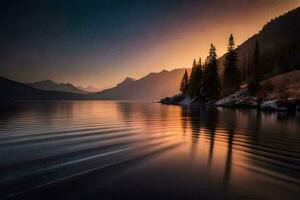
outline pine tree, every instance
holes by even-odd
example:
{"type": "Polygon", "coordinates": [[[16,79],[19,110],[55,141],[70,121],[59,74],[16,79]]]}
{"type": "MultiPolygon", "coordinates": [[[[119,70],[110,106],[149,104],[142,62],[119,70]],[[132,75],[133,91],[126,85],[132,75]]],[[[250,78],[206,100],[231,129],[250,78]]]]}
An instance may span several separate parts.
{"type": "Polygon", "coordinates": [[[200,89],[202,81],[202,68],[201,59],[200,57],[198,64],[195,59],[194,59],[191,73],[189,81],[189,94],[191,97],[195,97],[199,96],[200,92],[200,89]]]}
{"type": "Polygon", "coordinates": [[[204,97],[205,100],[210,100],[218,98],[220,94],[220,89],[221,91],[219,76],[218,72],[217,59],[216,49],[214,45],[212,43],[211,45],[209,55],[206,60],[206,65],[204,71],[203,83],[202,85],[201,92],[201,96],[204,97]]]}
{"type": "Polygon", "coordinates": [[[182,79],[180,87],[180,91],[184,94],[188,94],[189,83],[188,82],[188,74],[186,69],[182,79]]]}
{"type": "Polygon", "coordinates": [[[201,56],[198,61],[198,66],[202,71],[202,63],[201,56]]]}
{"type": "Polygon", "coordinates": [[[253,69],[252,68],[252,73],[251,77],[248,82],[248,90],[250,94],[255,94],[259,89],[259,81],[261,80],[260,65],[260,52],[259,43],[257,39],[256,41],[253,56],[253,61],[252,65],[253,69]]]}
{"type": "Polygon", "coordinates": [[[191,97],[195,96],[196,85],[197,77],[196,78],[197,74],[197,64],[195,58],[193,62],[190,78],[189,81],[189,92],[188,92],[191,97]]]}
{"type": "Polygon", "coordinates": [[[226,54],[224,66],[224,68],[225,66],[223,79],[224,83],[224,87],[227,89],[232,89],[236,90],[240,88],[241,80],[241,76],[237,66],[238,59],[237,54],[234,47],[235,45],[233,36],[231,33],[228,43],[228,53],[226,54]]]}
{"type": "Polygon", "coordinates": [[[196,76],[195,91],[195,95],[198,96],[200,95],[200,91],[201,85],[203,81],[202,79],[203,79],[202,63],[201,59],[200,57],[197,65],[196,76]]]}

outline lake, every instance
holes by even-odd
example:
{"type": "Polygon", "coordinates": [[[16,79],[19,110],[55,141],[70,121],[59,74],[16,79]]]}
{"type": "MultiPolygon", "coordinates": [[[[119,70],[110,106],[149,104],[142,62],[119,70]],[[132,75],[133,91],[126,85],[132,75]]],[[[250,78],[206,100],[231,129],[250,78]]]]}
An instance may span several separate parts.
{"type": "Polygon", "coordinates": [[[266,113],[255,110],[241,109],[227,109],[196,106],[181,107],[142,102],[82,101],[40,102],[22,102],[0,106],[0,199],[123,199],[273,199],[300,199],[300,113],[266,113]]]}

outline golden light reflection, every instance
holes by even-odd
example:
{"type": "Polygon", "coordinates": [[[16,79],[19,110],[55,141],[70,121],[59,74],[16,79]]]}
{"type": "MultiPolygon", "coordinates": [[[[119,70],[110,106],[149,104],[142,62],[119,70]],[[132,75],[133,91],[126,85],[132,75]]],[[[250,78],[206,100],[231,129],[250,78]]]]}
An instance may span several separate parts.
{"type": "MultiPolygon", "coordinates": [[[[284,137],[284,142],[293,145],[296,136],[293,131],[300,128],[296,120],[289,120],[286,124],[283,116],[279,124],[277,119],[281,114],[266,114],[258,112],[255,110],[238,110],[192,107],[167,106],[158,104],[125,102],[101,101],[90,101],[88,102],[63,102],[55,104],[47,111],[52,111],[54,116],[59,116],[59,118],[72,118],[72,123],[82,127],[84,125],[109,127],[117,130],[121,127],[121,132],[128,133],[135,141],[132,145],[138,144],[143,146],[152,145],[165,145],[169,144],[176,145],[176,148],[165,151],[164,157],[157,157],[159,163],[171,162],[178,167],[184,164],[189,172],[195,175],[209,177],[210,181],[214,181],[224,185],[238,187],[246,188],[254,173],[274,174],[271,168],[263,168],[256,163],[270,164],[267,162],[279,162],[271,157],[273,148],[266,146],[262,148],[261,143],[271,140],[283,140],[281,132],[274,133],[267,131],[272,129],[283,130],[290,133],[288,137],[284,137]]],[[[46,123],[57,123],[46,118],[46,123]]],[[[42,112],[33,114],[36,116],[42,115],[42,112]]],[[[34,120],[40,120],[43,118],[39,117],[34,120]]],[[[282,148],[287,148],[284,146],[276,146],[282,148]]]]}
{"type": "MultiPolygon", "coordinates": [[[[72,102],[25,103],[22,110],[20,105],[11,115],[0,115],[0,122],[13,134],[25,134],[27,146],[17,140],[10,153],[16,156],[3,159],[4,162],[16,161],[21,162],[24,158],[35,160],[43,155],[48,156],[54,152],[65,155],[83,151],[87,153],[96,149],[108,148],[108,153],[121,147],[126,150],[119,155],[111,154],[110,160],[129,159],[133,163],[128,165],[122,162],[118,164],[120,168],[114,175],[122,177],[128,175],[126,181],[141,179],[141,183],[156,180],[160,190],[167,185],[175,188],[179,185],[185,188],[178,188],[185,192],[191,188],[195,191],[208,187],[208,191],[218,189],[232,191],[236,194],[255,191],[255,194],[265,195],[266,191],[280,194],[284,192],[299,191],[298,179],[292,176],[297,173],[297,160],[296,153],[300,140],[298,132],[300,125],[297,117],[291,119],[287,116],[279,113],[265,113],[253,110],[219,109],[212,107],[190,106],[183,107],[175,106],[168,106],[152,103],[102,101],[70,101],[72,102]],[[37,154],[31,149],[31,145],[40,146],[37,154]],[[290,189],[282,191],[283,186],[290,189]],[[255,184],[258,188],[249,187],[255,184]],[[142,173],[142,179],[138,175],[142,173]],[[293,146],[293,151],[289,150],[293,146]],[[22,154],[27,156],[17,156],[22,154]]],[[[97,168],[102,162],[96,162],[97,168]]],[[[13,167],[11,173],[15,174],[13,167]]]]}

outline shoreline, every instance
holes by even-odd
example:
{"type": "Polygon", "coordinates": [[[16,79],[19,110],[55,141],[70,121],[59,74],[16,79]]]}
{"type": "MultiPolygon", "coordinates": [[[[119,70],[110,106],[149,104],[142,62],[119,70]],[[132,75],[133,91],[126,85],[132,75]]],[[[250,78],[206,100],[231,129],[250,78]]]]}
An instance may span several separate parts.
{"type": "Polygon", "coordinates": [[[174,99],[172,97],[168,97],[163,99],[157,103],[160,103],[166,105],[188,106],[192,105],[196,105],[212,107],[226,108],[237,109],[254,109],[263,111],[278,112],[295,112],[300,111],[300,99],[295,98],[279,99],[266,100],[261,102],[255,101],[243,101],[243,99],[237,98],[233,99],[228,99],[228,96],[220,99],[219,100],[215,100],[208,102],[201,102],[197,99],[193,100],[188,97],[178,98],[179,94],[174,96],[178,97],[174,99]],[[182,99],[179,102],[178,99],[182,99]]]}

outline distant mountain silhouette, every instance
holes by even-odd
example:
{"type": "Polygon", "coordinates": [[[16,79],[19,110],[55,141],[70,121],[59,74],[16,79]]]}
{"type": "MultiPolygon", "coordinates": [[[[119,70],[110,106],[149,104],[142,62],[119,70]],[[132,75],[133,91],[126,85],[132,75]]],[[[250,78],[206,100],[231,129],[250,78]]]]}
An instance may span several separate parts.
{"type": "Polygon", "coordinates": [[[54,91],[67,92],[74,93],[85,94],[89,92],[84,91],[79,89],[73,85],[69,83],[55,83],[54,81],[50,80],[42,80],[44,81],[39,81],[26,84],[32,87],[40,90],[49,91],[54,91]]]}
{"type": "Polygon", "coordinates": [[[102,90],[98,88],[90,85],[86,87],[78,86],[75,87],[82,91],[89,93],[95,93],[100,91],[102,90]]]}
{"type": "Polygon", "coordinates": [[[128,77],[126,78],[122,81],[122,82],[117,84],[116,87],[125,87],[129,85],[134,82],[135,82],[135,79],[133,78],[128,77]]]}
{"type": "Polygon", "coordinates": [[[148,100],[157,101],[163,97],[172,95],[179,92],[178,88],[183,74],[185,69],[175,69],[171,71],[164,70],[158,73],[151,73],[140,79],[136,80],[131,78],[127,78],[122,82],[118,84],[114,87],[110,89],[105,90],[95,94],[95,98],[99,99],[114,100],[148,100]]]}
{"type": "MultiPolygon", "coordinates": [[[[251,72],[251,67],[252,57],[256,40],[258,39],[261,53],[261,62],[262,72],[265,77],[266,78],[282,73],[298,69],[300,69],[300,7],[295,9],[272,20],[264,26],[260,32],[250,38],[238,47],[237,50],[239,61],[238,66],[242,74],[246,75],[251,72]]],[[[224,73],[223,72],[223,65],[226,54],[219,59],[220,69],[220,74],[224,73]]]]}
{"type": "Polygon", "coordinates": [[[47,88],[42,87],[44,90],[34,88],[28,85],[0,77],[0,100],[81,100],[85,99],[98,100],[96,99],[103,100],[150,100],[157,101],[161,98],[165,96],[171,95],[178,92],[178,88],[183,74],[185,69],[176,69],[171,71],[164,70],[158,73],[151,73],[144,77],[138,80],[131,78],[127,78],[123,81],[111,89],[107,89],[97,93],[93,94],[79,94],[68,92],[62,92],[49,90],[45,90],[47,88]]]}
{"type": "Polygon", "coordinates": [[[14,81],[1,77],[0,78],[0,100],[67,100],[84,99],[88,98],[88,95],[79,94],[63,92],[51,91],[45,91],[36,89],[25,84],[14,81]]]}

